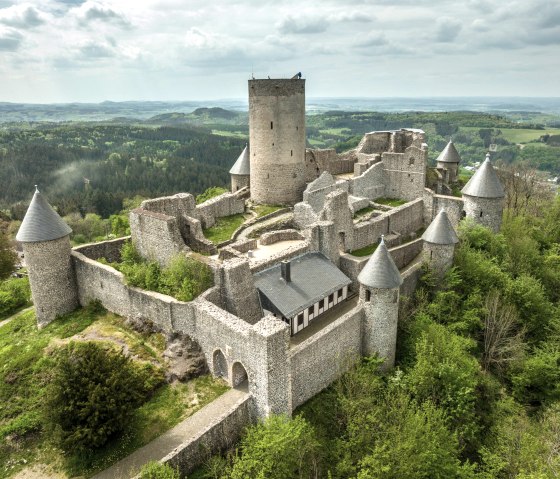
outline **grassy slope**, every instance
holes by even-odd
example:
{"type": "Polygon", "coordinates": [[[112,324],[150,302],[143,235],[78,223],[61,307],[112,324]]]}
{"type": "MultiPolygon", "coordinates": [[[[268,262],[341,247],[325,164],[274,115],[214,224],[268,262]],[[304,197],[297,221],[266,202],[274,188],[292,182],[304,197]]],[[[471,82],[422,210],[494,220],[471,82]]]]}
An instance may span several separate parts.
{"type": "Polygon", "coordinates": [[[206,376],[177,386],[164,385],[141,407],[137,410],[122,438],[113,442],[103,449],[87,457],[74,456],[64,457],[60,451],[51,445],[43,430],[42,415],[42,401],[48,384],[51,364],[50,354],[57,345],[72,338],[106,340],[110,338],[116,347],[120,349],[124,345],[142,360],[160,363],[165,342],[161,335],[140,335],[123,324],[122,319],[110,313],[96,311],[86,307],[57,320],[42,330],[37,331],[34,311],[26,312],[8,324],[0,328],[0,431],[0,478],[9,478],[27,464],[38,462],[49,464],[53,469],[67,472],[70,476],[79,475],[89,477],[94,473],[105,468],[161,434],[224,392],[226,387],[206,376]]]}

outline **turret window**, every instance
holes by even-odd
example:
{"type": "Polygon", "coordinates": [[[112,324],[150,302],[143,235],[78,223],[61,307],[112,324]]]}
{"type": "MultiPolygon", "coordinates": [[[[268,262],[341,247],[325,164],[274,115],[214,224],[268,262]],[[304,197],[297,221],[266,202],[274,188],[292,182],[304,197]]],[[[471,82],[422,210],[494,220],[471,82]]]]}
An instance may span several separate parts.
{"type": "Polygon", "coordinates": [[[483,213],[481,210],[480,215],[480,217],[483,217],[483,213]]]}
{"type": "Polygon", "coordinates": [[[271,120],[270,124],[270,128],[273,129],[273,123],[271,120]]]}
{"type": "Polygon", "coordinates": [[[371,301],[371,292],[368,290],[366,290],[365,293],[365,301],[367,302],[371,301]]]}

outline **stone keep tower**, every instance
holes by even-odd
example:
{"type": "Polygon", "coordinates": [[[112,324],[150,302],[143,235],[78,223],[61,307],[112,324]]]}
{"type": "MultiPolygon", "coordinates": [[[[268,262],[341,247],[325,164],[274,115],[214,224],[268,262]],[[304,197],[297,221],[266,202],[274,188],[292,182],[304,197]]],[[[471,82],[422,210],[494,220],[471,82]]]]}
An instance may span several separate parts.
{"type": "Polygon", "coordinates": [[[444,276],[448,269],[452,266],[455,247],[459,240],[445,210],[442,209],[427,228],[422,237],[424,241],[423,246],[423,252],[424,260],[429,263],[436,275],[440,278],[444,276]]]}
{"type": "Polygon", "coordinates": [[[502,220],[504,191],[501,183],[490,161],[490,154],[486,154],[486,159],[462,190],[465,216],[472,219],[478,223],[489,228],[496,233],[500,230],[502,220]]]}
{"type": "Polygon", "coordinates": [[[36,190],[16,237],[22,244],[29,275],[31,290],[39,328],[46,326],[58,316],[74,310],[78,305],[78,295],[76,279],[71,259],[71,250],[69,235],[72,231],[54,210],[40,192],[36,190]]]}
{"type": "Polygon", "coordinates": [[[250,181],[251,197],[256,203],[293,205],[301,201],[305,184],[305,149],[306,145],[305,130],[305,79],[293,78],[295,79],[269,79],[249,80],[249,107],[250,181]]]}
{"type": "Polygon", "coordinates": [[[359,301],[363,307],[365,315],[362,344],[362,355],[371,355],[375,353],[385,360],[382,368],[387,369],[394,366],[396,349],[399,297],[399,288],[403,281],[399,272],[382,238],[379,245],[358,276],[358,280],[360,284],[359,301]]]}

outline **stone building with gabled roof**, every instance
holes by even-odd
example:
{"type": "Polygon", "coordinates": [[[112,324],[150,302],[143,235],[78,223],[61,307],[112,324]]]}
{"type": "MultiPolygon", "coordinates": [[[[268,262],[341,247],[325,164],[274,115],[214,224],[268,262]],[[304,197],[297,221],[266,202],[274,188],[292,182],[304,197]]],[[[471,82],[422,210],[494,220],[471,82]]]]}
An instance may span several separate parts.
{"type": "Polygon", "coordinates": [[[346,300],[348,293],[348,288],[353,282],[321,253],[316,252],[304,254],[289,260],[284,261],[254,275],[255,285],[259,292],[262,308],[289,323],[291,334],[295,334],[309,325],[312,321],[336,305],[346,300]]]}

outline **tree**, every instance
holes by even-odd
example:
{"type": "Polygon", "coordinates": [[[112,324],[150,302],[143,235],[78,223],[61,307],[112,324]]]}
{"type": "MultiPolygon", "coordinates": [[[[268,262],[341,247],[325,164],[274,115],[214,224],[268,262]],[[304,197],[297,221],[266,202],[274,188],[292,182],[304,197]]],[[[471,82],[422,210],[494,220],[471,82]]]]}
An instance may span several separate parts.
{"type": "Polygon", "coordinates": [[[106,444],[109,439],[124,429],[133,411],[147,395],[145,384],[148,380],[149,371],[136,369],[130,359],[121,354],[104,348],[99,344],[91,342],[71,342],[56,353],[52,382],[49,386],[45,409],[47,423],[59,445],[66,451],[84,451],[96,449],[106,444]]]}
{"type": "Polygon", "coordinates": [[[484,323],[482,365],[485,370],[490,370],[496,373],[499,377],[503,377],[505,371],[509,366],[513,362],[519,361],[523,356],[524,350],[524,345],[523,341],[524,331],[519,329],[519,321],[516,309],[512,305],[504,304],[499,292],[493,291],[487,295],[485,303],[486,314],[484,323]]]}
{"type": "Polygon", "coordinates": [[[260,478],[265,479],[309,478],[316,477],[318,444],[312,426],[300,416],[290,419],[284,416],[273,416],[268,417],[263,423],[249,428],[241,443],[242,454],[237,456],[234,460],[229,479],[260,478]]]}
{"type": "Polygon", "coordinates": [[[6,235],[0,232],[0,280],[9,277],[11,273],[15,270],[15,266],[17,261],[17,254],[13,249],[6,235]]]}

